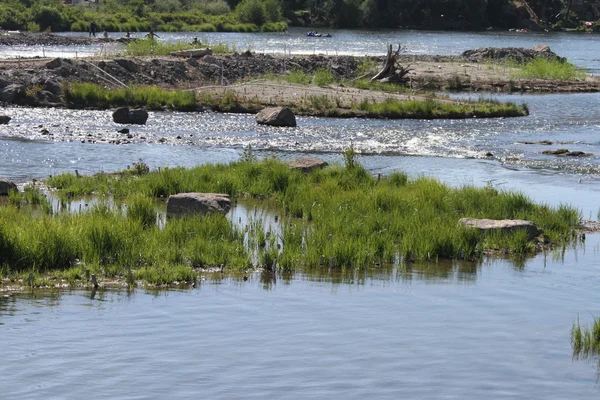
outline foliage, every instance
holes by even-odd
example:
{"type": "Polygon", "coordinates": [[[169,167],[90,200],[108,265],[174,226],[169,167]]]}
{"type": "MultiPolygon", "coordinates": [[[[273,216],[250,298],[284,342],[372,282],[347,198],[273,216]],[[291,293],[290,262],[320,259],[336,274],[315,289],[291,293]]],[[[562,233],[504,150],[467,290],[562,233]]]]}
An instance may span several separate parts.
{"type": "Polygon", "coordinates": [[[392,99],[387,99],[382,102],[373,102],[367,99],[365,99],[359,103],[354,105],[355,108],[365,112],[369,115],[378,116],[386,116],[390,118],[420,118],[424,119],[441,118],[495,117],[498,116],[523,116],[529,114],[525,107],[516,105],[512,103],[502,103],[491,101],[482,100],[476,101],[469,101],[458,103],[432,99],[403,101],[392,99]]]}
{"type": "MultiPolygon", "coordinates": [[[[490,26],[505,28],[513,28],[521,23],[523,17],[519,10],[520,4],[506,0],[458,0],[452,1],[400,0],[392,2],[385,0],[198,0],[103,0],[89,4],[67,5],[57,0],[0,0],[0,26],[5,29],[24,29],[39,26],[42,30],[49,28],[54,31],[74,30],[87,31],[90,21],[96,21],[100,30],[117,31],[199,31],[213,27],[218,31],[275,31],[272,21],[285,24],[288,19],[298,24],[320,25],[349,28],[389,28],[406,27],[448,29],[480,29],[490,26]]],[[[550,16],[542,24],[547,28],[580,28],[582,20],[600,20],[600,9],[592,2],[561,0],[546,1],[530,0],[529,4],[539,16],[550,16]]]]}
{"type": "Polygon", "coordinates": [[[195,110],[198,104],[194,91],[172,91],[152,86],[144,86],[128,88],[123,88],[111,90],[99,85],[91,83],[71,83],[63,88],[63,92],[65,100],[68,106],[72,108],[82,108],[86,107],[105,108],[124,106],[138,106],[145,107],[149,109],[158,110],[165,108],[176,110],[189,111],[195,110]]]}
{"type": "MultiPolygon", "coordinates": [[[[521,193],[501,192],[491,187],[477,188],[467,186],[453,190],[432,179],[422,178],[411,180],[403,173],[395,173],[389,177],[373,178],[358,162],[352,145],[344,154],[346,165],[329,167],[306,174],[292,170],[278,160],[253,161],[253,157],[247,155],[238,162],[227,165],[205,165],[187,170],[182,168],[166,168],[136,177],[125,174],[119,177],[99,176],[68,178],[63,175],[48,180],[48,185],[58,187],[58,194],[69,192],[77,195],[92,188],[98,194],[110,194],[116,199],[145,194],[152,197],[163,197],[180,192],[211,192],[226,193],[234,197],[249,196],[265,199],[268,205],[287,217],[283,222],[283,247],[277,258],[295,261],[297,267],[319,267],[323,255],[338,268],[367,267],[375,263],[392,262],[399,256],[419,259],[454,258],[478,258],[485,249],[508,249],[515,254],[526,254],[533,251],[533,245],[524,233],[479,235],[476,231],[460,227],[456,222],[463,217],[506,219],[526,219],[535,222],[553,242],[566,243],[579,219],[578,211],[564,206],[554,208],[543,205],[536,205],[521,193]]],[[[120,260],[131,260],[130,250],[119,250],[122,245],[129,246],[127,241],[112,239],[112,234],[121,235],[118,220],[111,210],[101,209],[95,215],[107,215],[114,229],[104,232],[103,223],[97,222],[93,261],[106,260],[111,253],[101,249],[117,246],[110,264],[120,260]]],[[[141,246],[139,241],[133,248],[154,248],[158,251],[167,251],[169,263],[178,264],[215,265],[198,255],[189,259],[187,236],[178,230],[170,233],[170,243],[179,243],[168,250],[159,250],[154,241],[141,246]]],[[[140,205],[141,211],[127,217],[128,221],[140,221],[139,214],[150,215],[151,204],[147,202],[140,205]]],[[[166,230],[174,229],[170,225],[185,224],[187,230],[197,231],[192,222],[168,220],[166,230]]],[[[155,231],[154,224],[134,223],[138,232],[155,231]]],[[[246,268],[250,259],[237,258],[238,264],[227,264],[233,267],[246,268]]],[[[255,237],[257,243],[268,247],[266,238],[255,237]]],[[[152,257],[143,256],[147,266],[153,267],[152,257]]],[[[264,255],[263,260],[272,260],[273,255],[264,255]]],[[[4,218],[5,225],[14,219],[4,218]]],[[[228,230],[227,236],[236,235],[228,230]]],[[[141,235],[142,240],[151,240],[141,235]]]]}
{"type": "Polygon", "coordinates": [[[600,318],[594,318],[592,326],[590,328],[581,326],[578,318],[577,322],[573,324],[571,332],[571,342],[573,350],[573,355],[576,357],[583,357],[585,358],[593,356],[598,356],[600,353],[600,318]]]}
{"type": "Polygon", "coordinates": [[[513,74],[513,78],[526,78],[549,79],[572,79],[585,77],[585,72],[568,62],[555,59],[549,60],[542,58],[536,58],[531,61],[521,66],[515,66],[519,69],[513,74]]]}

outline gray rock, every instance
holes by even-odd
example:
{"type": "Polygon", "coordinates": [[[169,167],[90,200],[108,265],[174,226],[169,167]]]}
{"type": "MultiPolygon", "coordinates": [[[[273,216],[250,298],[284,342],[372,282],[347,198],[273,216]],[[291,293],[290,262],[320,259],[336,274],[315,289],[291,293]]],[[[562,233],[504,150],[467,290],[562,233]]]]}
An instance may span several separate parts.
{"type": "Polygon", "coordinates": [[[256,120],[258,124],[264,125],[286,127],[296,127],[296,121],[294,113],[290,109],[286,107],[274,107],[272,108],[266,108],[260,111],[256,116],[256,120]]]}
{"type": "Polygon", "coordinates": [[[116,59],[115,62],[119,65],[125,69],[130,72],[137,72],[138,68],[137,64],[133,61],[128,59],[116,59]]]}
{"type": "Polygon", "coordinates": [[[299,170],[303,172],[309,172],[316,169],[322,168],[328,165],[328,163],[320,159],[316,158],[299,158],[288,163],[288,165],[291,169],[295,169],[299,170]]]}
{"type": "Polygon", "coordinates": [[[15,84],[10,84],[0,90],[0,101],[8,103],[11,103],[20,98],[24,96],[25,90],[23,85],[15,84]]]}
{"type": "Polygon", "coordinates": [[[146,124],[146,122],[148,118],[148,113],[146,110],[142,109],[134,109],[129,111],[129,115],[130,123],[135,124],[142,125],[146,124]]]}
{"type": "Polygon", "coordinates": [[[547,155],[565,156],[572,157],[582,157],[593,156],[593,154],[580,151],[571,151],[567,149],[557,149],[555,150],[547,150],[542,152],[542,154],[547,155]]]}
{"type": "Polygon", "coordinates": [[[167,203],[167,217],[174,217],[195,214],[203,214],[216,212],[227,213],[231,207],[231,202],[228,194],[205,193],[192,193],[181,193],[169,196],[167,203]]]}
{"type": "Polygon", "coordinates": [[[45,81],[43,88],[43,90],[47,91],[51,93],[55,96],[60,96],[62,91],[62,86],[56,79],[50,78],[45,81]]]}
{"type": "Polygon", "coordinates": [[[129,123],[129,108],[127,107],[119,107],[114,111],[112,115],[113,117],[113,121],[116,123],[122,123],[124,124],[129,123]]]}
{"type": "Polygon", "coordinates": [[[145,124],[148,118],[148,111],[141,109],[135,109],[131,110],[127,107],[120,107],[113,112],[113,120],[115,123],[128,124],[137,124],[141,125],[145,124]]]}
{"type": "Polygon", "coordinates": [[[58,68],[62,66],[62,59],[60,58],[56,58],[46,63],[46,68],[50,69],[54,69],[58,68]]]}
{"type": "Polygon", "coordinates": [[[545,45],[537,45],[533,46],[533,48],[534,51],[543,52],[551,52],[551,50],[549,46],[545,45]]]}
{"type": "Polygon", "coordinates": [[[3,114],[0,114],[0,125],[3,125],[8,124],[11,119],[12,118],[8,116],[3,114]]]}
{"type": "Polygon", "coordinates": [[[202,56],[202,60],[206,63],[211,64],[218,64],[218,61],[216,57],[212,56],[212,54],[208,54],[203,57],[202,56]]]}
{"type": "Polygon", "coordinates": [[[11,181],[7,180],[3,178],[0,178],[0,195],[4,196],[8,195],[10,190],[13,190],[18,191],[16,184],[11,181]]]}
{"type": "Polygon", "coordinates": [[[543,233],[533,222],[522,220],[499,220],[487,219],[465,218],[461,218],[458,224],[477,229],[482,232],[492,232],[497,231],[514,232],[520,230],[526,230],[528,234],[529,240],[531,240],[543,233]]]}

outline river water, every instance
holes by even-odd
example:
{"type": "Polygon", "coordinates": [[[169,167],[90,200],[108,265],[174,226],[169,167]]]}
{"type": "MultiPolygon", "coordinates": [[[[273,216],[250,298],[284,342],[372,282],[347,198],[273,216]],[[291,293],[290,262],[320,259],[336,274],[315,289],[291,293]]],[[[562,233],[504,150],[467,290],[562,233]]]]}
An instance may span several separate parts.
{"type": "MultiPolygon", "coordinates": [[[[207,398],[365,398],[441,398],[564,399],[598,395],[596,360],[572,360],[569,331],[578,314],[584,324],[600,313],[598,287],[600,235],[588,235],[586,242],[565,251],[539,255],[519,263],[494,258],[474,264],[416,265],[342,276],[326,271],[281,277],[274,283],[253,274],[247,283],[235,277],[208,278],[195,289],[160,292],[101,291],[95,294],[83,291],[24,294],[0,298],[0,339],[4,344],[0,372],[0,385],[4,398],[187,398],[200,394],[207,398]]],[[[11,107],[0,110],[14,118],[9,125],[0,126],[0,175],[20,182],[73,170],[86,174],[121,169],[141,158],[153,167],[237,161],[244,146],[251,145],[259,157],[275,156],[285,160],[301,156],[317,156],[332,162],[343,162],[338,152],[352,144],[362,154],[358,160],[374,174],[404,171],[413,177],[428,175],[454,186],[469,184],[521,191],[537,201],[555,205],[567,203],[577,207],[585,219],[597,219],[600,208],[600,94],[565,95],[486,95],[500,100],[527,103],[532,115],[522,118],[449,121],[331,119],[299,117],[297,129],[257,127],[251,115],[151,112],[147,126],[131,127],[131,144],[120,145],[105,143],[122,137],[109,112],[11,107]],[[583,151],[591,156],[571,158],[541,155],[542,150],[559,148],[583,151]],[[551,140],[553,145],[521,143],[551,140]]],[[[556,34],[400,32],[396,33],[335,31],[331,41],[306,39],[299,30],[285,34],[206,34],[205,40],[231,43],[243,49],[243,40],[279,52],[277,40],[294,37],[305,46],[326,46],[314,52],[343,52],[338,46],[347,35],[357,42],[352,51],[378,54],[391,34],[403,35],[415,53],[457,54],[466,48],[505,45],[529,47],[543,43],[592,71],[598,70],[596,36],[556,34]]],[[[178,35],[166,34],[165,41],[178,35]]]]}

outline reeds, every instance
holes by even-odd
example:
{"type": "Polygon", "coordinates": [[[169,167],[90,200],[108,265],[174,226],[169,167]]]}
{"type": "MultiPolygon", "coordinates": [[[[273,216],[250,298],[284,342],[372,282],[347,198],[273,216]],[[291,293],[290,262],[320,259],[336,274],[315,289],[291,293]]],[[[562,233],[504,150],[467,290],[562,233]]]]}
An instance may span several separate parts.
{"type": "Polygon", "coordinates": [[[104,109],[113,107],[128,106],[145,107],[152,110],[170,109],[184,111],[191,111],[197,109],[198,103],[194,92],[188,91],[167,90],[154,86],[143,86],[127,88],[112,89],[108,89],[100,85],[89,83],[71,83],[63,88],[64,97],[68,107],[75,108],[82,108],[91,107],[104,109]]]}
{"type": "Polygon", "coordinates": [[[573,350],[573,355],[576,357],[581,357],[586,358],[600,354],[600,318],[595,318],[591,327],[581,327],[578,317],[577,322],[573,324],[571,331],[571,343],[573,350]]]}
{"type": "Polygon", "coordinates": [[[127,45],[125,51],[126,55],[133,56],[168,56],[171,52],[194,49],[209,48],[216,54],[226,54],[236,51],[235,47],[231,47],[227,44],[219,43],[215,43],[211,44],[207,42],[187,43],[183,42],[167,43],[162,42],[147,38],[149,39],[131,41],[127,45]]]}
{"type": "Polygon", "coordinates": [[[512,74],[514,78],[521,78],[554,79],[569,79],[584,78],[586,74],[584,71],[568,62],[555,59],[536,58],[522,65],[512,65],[518,70],[512,74]]]}
{"type": "MultiPolygon", "coordinates": [[[[105,177],[107,182],[97,176],[74,178],[59,176],[48,180],[49,185],[59,184],[62,188],[58,193],[68,192],[75,195],[88,192],[94,183],[99,183],[94,191],[99,194],[110,194],[119,199],[141,192],[153,197],[163,197],[180,192],[225,192],[236,198],[251,197],[260,198],[287,218],[283,224],[283,247],[279,253],[264,253],[261,257],[267,261],[277,258],[279,264],[289,269],[300,267],[317,267],[323,264],[336,268],[366,268],[384,263],[392,263],[399,258],[434,260],[441,258],[475,259],[486,250],[505,250],[513,254],[526,254],[534,251],[534,245],[524,233],[483,235],[458,225],[457,220],[463,217],[505,219],[526,219],[535,222],[554,243],[566,244],[579,219],[578,211],[566,206],[554,207],[533,204],[524,194],[499,191],[491,187],[477,188],[468,186],[456,189],[450,188],[433,179],[421,178],[410,180],[405,174],[397,173],[378,179],[371,176],[356,160],[356,153],[350,148],[345,154],[345,167],[334,166],[307,174],[291,170],[281,162],[271,159],[258,162],[250,159],[226,165],[206,165],[190,169],[166,168],[136,177],[125,174],[116,179],[105,177]]],[[[193,246],[197,251],[190,255],[183,251],[192,237],[185,235],[175,241],[167,251],[167,259],[175,264],[206,265],[226,265],[242,268],[256,262],[239,254],[232,258],[233,250],[207,257],[204,249],[209,241],[223,236],[233,238],[240,234],[225,224],[218,229],[227,229],[227,233],[217,234],[193,246]]],[[[139,232],[154,230],[150,203],[140,198],[140,204],[127,213],[139,232]]],[[[267,249],[267,239],[259,236],[255,239],[267,249]]],[[[110,252],[104,252],[93,259],[99,263],[110,252]]],[[[187,223],[168,221],[166,232],[174,225],[187,223]]],[[[115,230],[121,229],[115,220],[111,224],[115,230]]],[[[240,245],[231,240],[232,249],[240,245]]],[[[132,256],[125,252],[126,260],[132,256]]],[[[142,241],[138,246],[147,247],[142,241]]]]}
{"type": "Polygon", "coordinates": [[[374,102],[366,98],[359,103],[354,105],[354,108],[365,112],[369,116],[373,116],[395,118],[417,118],[422,119],[445,118],[499,117],[502,116],[509,117],[524,116],[528,115],[528,111],[526,107],[517,105],[513,103],[501,103],[492,101],[484,100],[457,102],[431,98],[422,100],[411,100],[405,101],[393,99],[387,99],[381,102],[374,102]]]}

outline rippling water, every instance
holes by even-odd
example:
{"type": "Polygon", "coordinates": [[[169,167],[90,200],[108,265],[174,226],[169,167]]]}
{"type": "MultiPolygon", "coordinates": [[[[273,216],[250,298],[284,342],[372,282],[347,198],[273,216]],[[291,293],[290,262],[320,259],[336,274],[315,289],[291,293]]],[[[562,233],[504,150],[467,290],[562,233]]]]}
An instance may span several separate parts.
{"type": "MultiPolygon", "coordinates": [[[[236,278],[208,279],[198,289],[157,293],[101,291],[94,296],[84,291],[42,293],[0,298],[0,337],[5,345],[0,366],[0,387],[5,398],[190,398],[200,393],[207,398],[390,398],[555,399],[596,397],[599,389],[596,361],[572,360],[568,331],[578,315],[584,324],[599,314],[598,267],[599,235],[588,235],[588,241],[576,248],[538,256],[518,264],[496,259],[475,264],[419,264],[395,269],[341,275],[325,271],[278,278],[276,282],[254,274],[247,283],[236,278]]],[[[532,115],[524,118],[427,121],[301,118],[297,129],[257,127],[252,115],[152,112],[147,126],[131,126],[132,139],[118,133],[109,111],[14,108],[1,110],[13,118],[9,125],[0,125],[0,175],[21,182],[76,169],[82,173],[118,170],[141,158],[154,167],[237,161],[244,146],[252,145],[260,157],[294,158],[300,155],[315,155],[332,162],[343,162],[338,152],[352,144],[362,153],[358,160],[374,174],[403,170],[411,176],[430,175],[454,186],[490,184],[501,189],[521,190],[537,201],[555,205],[567,203],[580,209],[583,217],[596,220],[599,209],[600,94],[492,96],[496,99],[528,103],[532,115]],[[594,155],[577,159],[541,155],[542,150],[560,148],[583,151],[594,155]],[[551,139],[553,146],[518,144],[551,139]],[[131,140],[131,144],[107,144],[111,140],[131,140]]],[[[556,34],[397,32],[335,31],[331,41],[307,39],[300,30],[291,30],[289,34],[164,34],[164,40],[190,39],[193,35],[214,42],[226,42],[244,50],[251,41],[258,51],[329,52],[379,53],[386,43],[404,42],[413,53],[457,54],[468,47],[547,44],[579,65],[598,70],[596,36],[556,34]]]]}
{"type": "MultiPolygon", "coordinates": [[[[466,50],[484,47],[521,47],[530,48],[536,45],[547,45],[559,55],[594,74],[600,73],[600,42],[597,34],[585,34],[550,32],[533,32],[523,33],[503,31],[466,32],[391,30],[371,31],[367,30],[327,30],[334,36],[330,38],[310,38],[305,35],[306,30],[302,28],[290,28],[288,33],[254,33],[160,32],[160,41],[173,42],[181,41],[190,42],[196,37],[210,43],[224,43],[239,51],[251,50],[258,52],[281,54],[374,55],[384,55],[388,44],[401,44],[406,47],[406,54],[417,54],[458,55],[466,50]]],[[[0,46],[0,58],[10,58],[26,56],[72,57],[119,52],[120,46],[99,44],[91,46],[0,46]]],[[[87,36],[87,33],[66,32],[58,34],[70,36],[87,36]]],[[[125,33],[110,33],[114,37],[122,37],[125,33]]],[[[144,37],[144,33],[135,33],[140,37],[144,37]]]]}
{"type": "Polygon", "coordinates": [[[163,292],[100,291],[93,296],[87,291],[43,293],[0,298],[0,334],[4,345],[0,373],[0,380],[5,398],[33,399],[44,398],[190,398],[200,393],[208,399],[255,398],[331,398],[492,399],[571,399],[598,396],[598,371],[595,361],[573,360],[569,340],[570,326],[578,317],[585,323],[600,312],[598,265],[599,237],[594,235],[576,249],[534,257],[518,266],[504,260],[487,260],[480,264],[418,264],[397,269],[339,275],[326,270],[319,274],[303,274],[271,281],[254,274],[247,283],[238,278],[207,279],[197,289],[163,292]]]}

